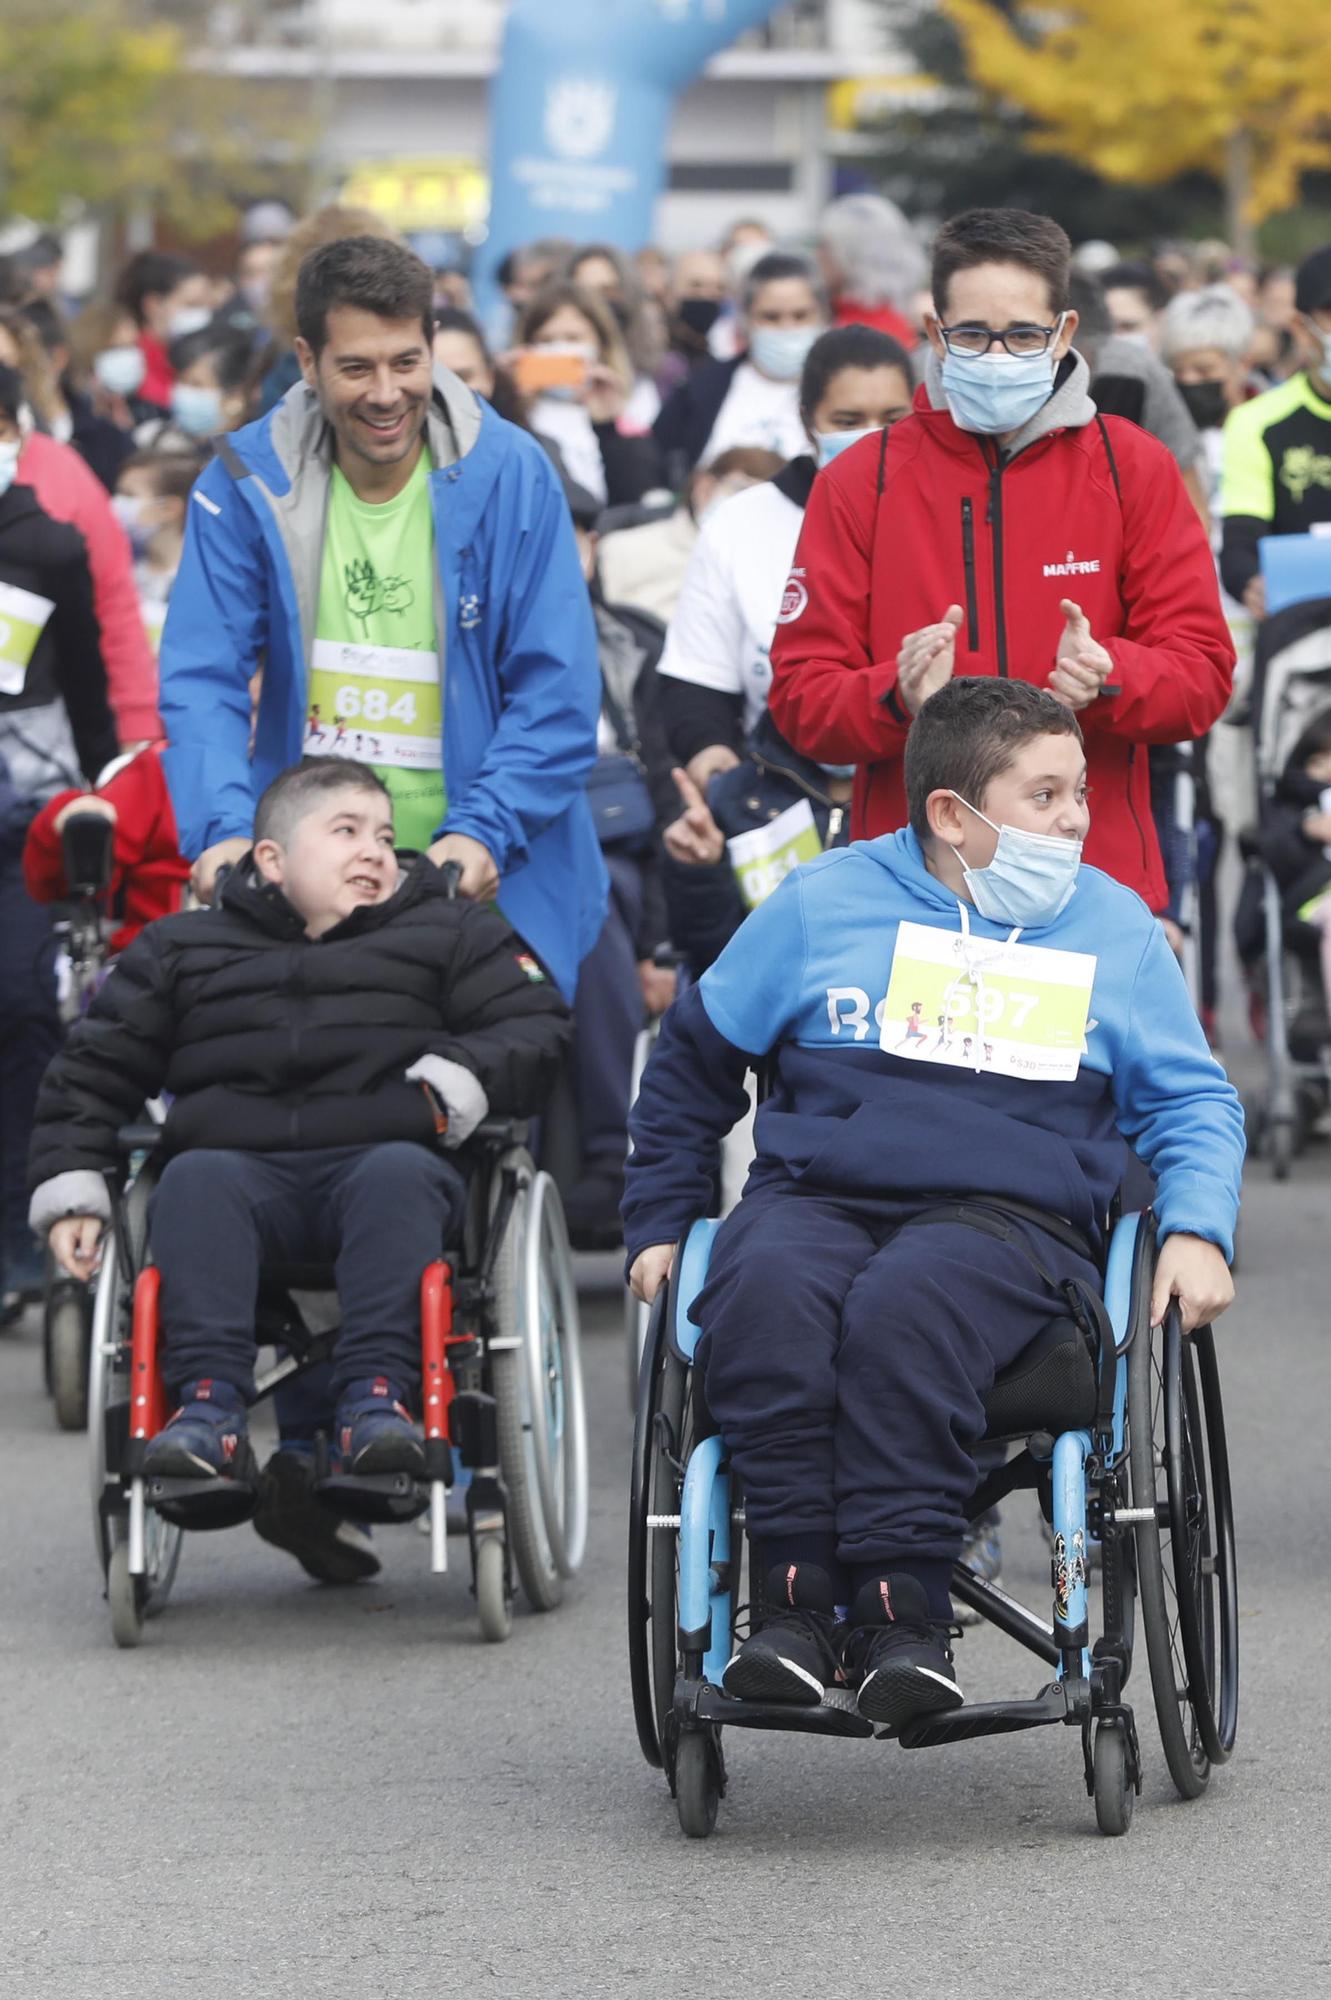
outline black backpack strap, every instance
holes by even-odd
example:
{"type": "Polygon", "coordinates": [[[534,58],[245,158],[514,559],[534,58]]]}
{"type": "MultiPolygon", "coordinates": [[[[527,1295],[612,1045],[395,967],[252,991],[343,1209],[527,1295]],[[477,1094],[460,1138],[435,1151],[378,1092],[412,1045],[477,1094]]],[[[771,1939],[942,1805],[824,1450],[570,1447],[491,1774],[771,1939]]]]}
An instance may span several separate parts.
{"type": "Polygon", "coordinates": [[[1120,507],[1122,510],[1123,498],[1120,476],[1108,429],[1103,415],[1097,412],[1096,420],[1102,439],[1113,483],[1120,507]]]}

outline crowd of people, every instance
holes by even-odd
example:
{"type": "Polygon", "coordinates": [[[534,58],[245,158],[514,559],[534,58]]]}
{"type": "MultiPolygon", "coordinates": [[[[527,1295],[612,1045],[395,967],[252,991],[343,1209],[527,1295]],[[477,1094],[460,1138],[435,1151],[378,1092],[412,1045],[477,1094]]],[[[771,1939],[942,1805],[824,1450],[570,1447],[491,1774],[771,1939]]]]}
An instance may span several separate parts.
{"type": "MultiPolygon", "coordinates": [[[[1169,246],[1134,261],[1018,210],[978,210],[944,223],[929,253],[893,205],[867,193],[832,203],[810,247],[778,243],[759,221],[738,220],[719,243],[674,254],[550,240],[516,248],[499,267],[500,304],[482,317],[461,269],[431,270],[374,214],[335,206],[299,221],[265,205],[225,279],[172,252],[141,251],[77,311],[63,295],[58,243],[43,238],[0,265],[0,914],[5,937],[0,1108],[3,1286],[12,1308],[42,1285],[42,1249],[29,1227],[28,1153],[40,1083],[61,1043],[52,911],[64,891],[58,836],[71,811],[98,811],[115,825],[114,950],[190,896],[213,902],[226,869],[254,868],[256,801],[302,758],[344,762],[351,782],[388,801],[396,845],[449,869],[463,900],[498,907],[529,970],[572,1007],[570,1226],[584,1248],[618,1245],[636,1042],[802,860],[908,824],[907,734],[932,695],[972,676],[1032,682],[1080,724],[1093,799],[1086,858],[1143,899],[1177,952],[1196,944],[1202,1023],[1218,1038],[1216,856],[1252,813],[1240,730],[1256,623],[1266,615],[1260,541],[1331,520],[1331,247],[1290,270],[1249,270],[1221,245],[1169,246]],[[1183,763],[1196,810],[1179,805],[1183,763]]],[[[39,1218],[89,1270],[105,1205],[79,1180],[97,1162],[51,1140],[52,1105],[79,1121],[68,1075],[44,1112],[39,1218]]],[[[461,1131],[468,1097],[451,1043],[426,1081],[461,1131]]],[[[869,1033],[868,997],[828,989],[830,1032],[869,1033]]],[[[256,922],[265,882],[293,897],[272,830],[269,858],[247,882],[256,922]]],[[[1292,830],[1313,851],[1331,823],[1318,803],[1292,830]]],[[[365,860],[366,900],[384,900],[380,863],[365,860]]],[[[284,1437],[309,1432],[309,1410],[284,1413],[284,1437]]],[[[1327,751],[1320,736],[1303,757],[1310,783],[1327,751]]],[[[347,837],[382,848],[368,816],[347,837]]],[[[630,1249],[653,1252],[634,1214],[630,1249]]],[[[504,1096],[497,1055],[486,1088],[504,1096]]]]}

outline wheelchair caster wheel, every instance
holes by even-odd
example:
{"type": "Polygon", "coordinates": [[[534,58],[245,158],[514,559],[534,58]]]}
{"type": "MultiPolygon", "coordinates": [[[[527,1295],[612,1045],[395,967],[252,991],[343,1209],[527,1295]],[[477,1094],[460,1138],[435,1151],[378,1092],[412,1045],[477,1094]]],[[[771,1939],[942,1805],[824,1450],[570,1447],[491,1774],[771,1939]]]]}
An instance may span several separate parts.
{"type": "Polygon", "coordinates": [[[86,1431],[88,1422],[90,1320],[87,1298],[82,1288],[62,1284],[48,1295],[45,1314],[44,1341],[47,1387],[52,1397],[58,1426],[65,1431],[86,1431]]]}
{"type": "Polygon", "coordinates": [[[507,1640],[512,1631],[512,1599],[507,1586],[504,1543],[497,1535],[484,1535],[477,1541],[475,1553],[474,1587],[482,1636],[487,1642],[498,1643],[507,1640]]]}
{"type": "Polygon", "coordinates": [[[130,1574],[128,1543],[120,1542],[112,1551],[106,1577],[106,1591],[111,1619],[112,1634],[117,1647],[124,1649],[136,1647],[142,1642],[144,1615],[140,1580],[130,1574]]]}
{"type": "Polygon", "coordinates": [[[677,1811],[681,1831],[690,1838],[705,1839],[714,1831],[723,1782],[719,1741],[711,1730],[688,1730],[679,1735],[674,1774],[677,1811]]]}
{"type": "Polygon", "coordinates": [[[1131,1824],[1135,1800],[1135,1788],[1131,1772],[1126,1733],[1120,1723],[1101,1721],[1096,1730],[1093,1755],[1094,1775],[1094,1798],[1097,1822],[1101,1832],[1112,1837],[1127,1834],[1131,1824]]]}

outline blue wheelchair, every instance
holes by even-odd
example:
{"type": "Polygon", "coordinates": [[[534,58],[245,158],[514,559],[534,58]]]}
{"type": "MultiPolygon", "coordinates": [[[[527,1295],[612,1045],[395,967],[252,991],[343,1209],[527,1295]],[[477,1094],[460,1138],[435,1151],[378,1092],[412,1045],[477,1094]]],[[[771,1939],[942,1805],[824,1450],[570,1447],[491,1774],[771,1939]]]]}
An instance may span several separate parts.
{"type": "Polygon", "coordinates": [[[1176,1308],[1154,1329],[1149,1311],[1156,1242],[1153,1214],[1127,1213],[1113,1227],[1104,1270],[1104,1312],[1053,1320],[994,1384],[986,1402],[987,1438],[1017,1448],[976,1487],[972,1519],[1018,1488],[1034,1488],[1052,1532],[1052,1620],[1043,1617],[958,1563],[952,1594],[1055,1671],[1035,1698],[967,1705],[884,1729],[859,1714],[853,1691],[831,1688],[817,1707],[734,1699],[720,1685],[733,1648],[762,1613],[763,1577],[745,1555],[743,1495],[692,1365],[699,1329],[689,1312],[704,1283],[717,1222],[695,1223],[652,1310],[639,1381],[632,1468],[628,1595],[631,1683],[638,1738],[648,1764],[665,1770],[684,1834],[701,1839],[712,1833],[726,1782],[722,1730],[749,1727],[897,1741],[912,1749],[1059,1723],[1079,1731],[1086,1786],[1104,1834],[1126,1834],[1141,1785],[1141,1759],[1133,1710],[1124,1697],[1135,1658],[1138,1611],[1159,1732],[1169,1773],[1182,1798],[1197,1798],[1235,1745],[1238,1699],[1237,1579],[1231,1493],[1215,1346],[1210,1327],[1184,1338],[1176,1308]],[[1088,1577],[1098,1553],[1099,1590],[1095,1637],[1088,1577]]]}

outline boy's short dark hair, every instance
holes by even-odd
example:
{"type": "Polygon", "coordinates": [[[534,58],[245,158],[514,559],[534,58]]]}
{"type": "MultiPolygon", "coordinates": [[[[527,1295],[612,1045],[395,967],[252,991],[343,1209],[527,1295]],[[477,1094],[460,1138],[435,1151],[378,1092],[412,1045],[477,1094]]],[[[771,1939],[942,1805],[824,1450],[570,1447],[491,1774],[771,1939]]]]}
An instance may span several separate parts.
{"type": "Polygon", "coordinates": [[[297,329],[317,357],[327,342],[327,314],[338,306],[350,306],[390,321],[419,320],[428,347],[433,335],[433,275],[427,265],[406,246],[392,240],[362,235],[337,240],[312,251],[301,264],[297,279],[295,303],[297,329]]]}
{"type": "Polygon", "coordinates": [[[935,310],[946,319],[946,301],[951,278],[962,270],[989,263],[1004,263],[1022,266],[1046,280],[1054,313],[1067,310],[1072,251],[1067,233],[1051,218],[1015,208],[975,208],[952,218],[943,225],[934,241],[931,282],[935,310]]]}
{"type": "Polygon", "coordinates": [[[371,767],[358,761],[337,757],[306,756],[272,780],[257,803],[254,825],[254,841],[271,840],[282,846],[288,845],[296,824],[328,794],[343,789],[376,792],[392,803],[387,787],[371,767]]]}
{"type": "Polygon", "coordinates": [[[926,801],[935,790],[950,790],[978,809],[991,782],[1011,765],[1019,749],[1027,742],[1045,734],[1064,734],[1083,740],[1077,716],[1046,691],[1019,680],[991,677],[959,677],[946,684],[922,706],[911,727],[905,748],[904,773],[910,826],[922,841],[930,837],[926,801]]]}

